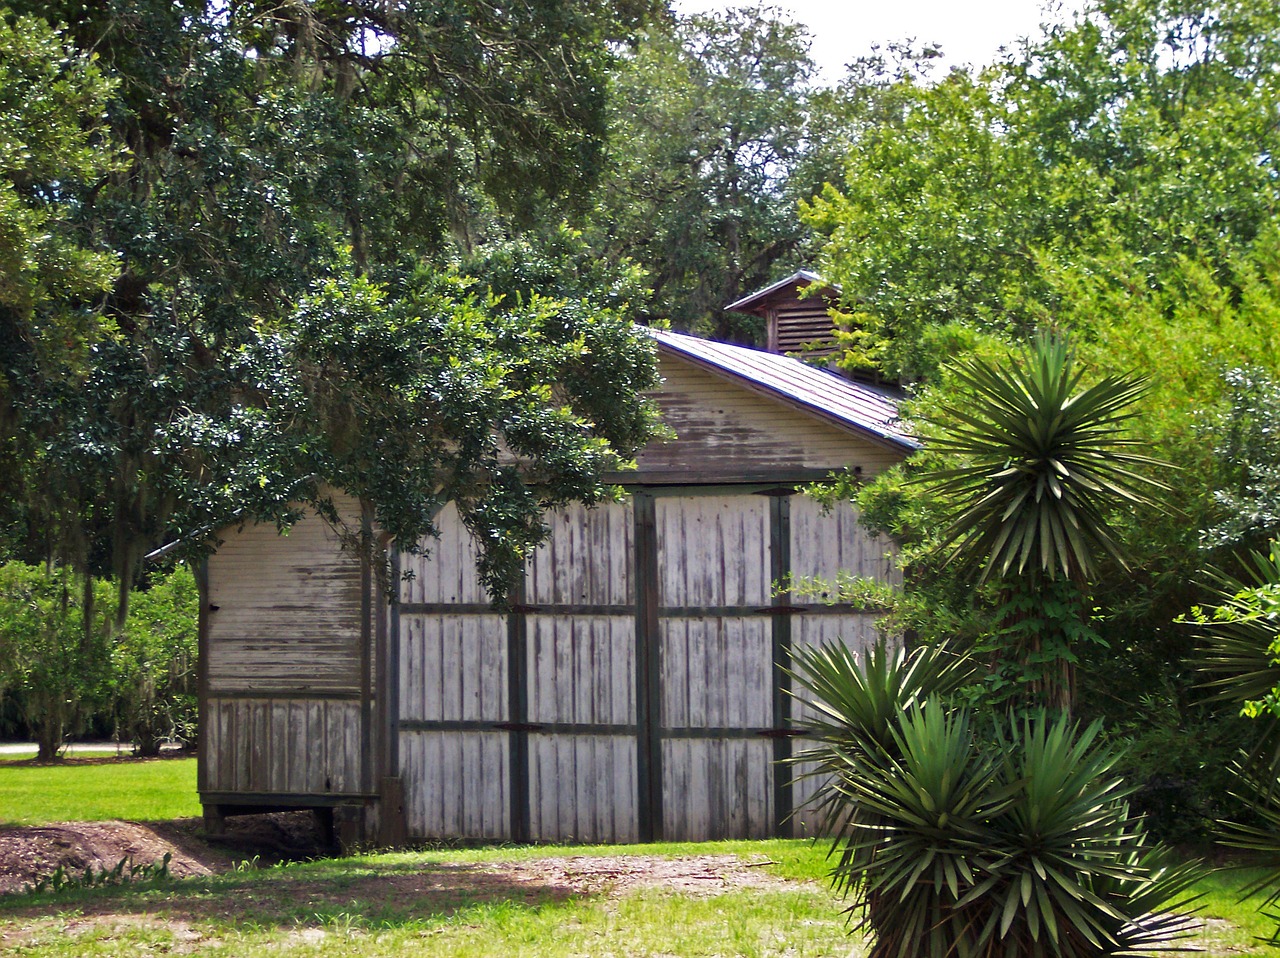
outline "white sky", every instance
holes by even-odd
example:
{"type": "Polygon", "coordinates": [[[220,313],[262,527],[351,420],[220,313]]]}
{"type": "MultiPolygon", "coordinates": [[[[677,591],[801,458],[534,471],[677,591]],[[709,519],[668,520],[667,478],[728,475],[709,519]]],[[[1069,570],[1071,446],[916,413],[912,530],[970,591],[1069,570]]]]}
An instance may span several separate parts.
{"type": "MultiPolygon", "coordinates": [[[[844,73],[844,64],[868,52],[872,44],[910,38],[940,44],[944,55],[938,73],[955,64],[985,65],[994,59],[1000,46],[1013,45],[1021,38],[1039,33],[1039,25],[1047,19],[1055,21],[1070,19],[1071,11],[1082,8],[1082,0],[1068,0],[1058,5],[1059,12],[1045,12],[1042,0],[771,0],[772,4],[809,27],[812,40],[811,55],[819,68],[819,84],[834,84],[844,73]]],[[[680,14],[723,10],[747,4],[748,0],[674,0],[673,8],[680,14]]]]}

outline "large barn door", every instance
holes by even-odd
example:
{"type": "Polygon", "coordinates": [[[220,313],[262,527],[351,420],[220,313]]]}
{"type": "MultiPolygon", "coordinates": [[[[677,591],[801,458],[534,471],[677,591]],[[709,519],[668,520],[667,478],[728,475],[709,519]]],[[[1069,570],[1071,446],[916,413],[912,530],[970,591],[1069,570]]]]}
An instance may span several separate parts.
{"type": "Polygon", "coordinates": [[[785,489],[736,490],[642,490],[623,503],[568,508],[548,515],[549,537],[531,559],[508,615],[493,610],[478,583],[472,546],[456,517],[447,511],[427,559],[405,557],[413,576],[400,587],[398,744],[408,831],[412,837],[602,842],[758,837],[811,831],[812,815],[791,813],[813,790],[778,761],[791,755],[792,700],[786,690],[790,648],[840,637],[859,645],[871,640],[874,616],[820,603],[799,604],[773,587],[789,573],[833,577],[841,568],[862,574],[893,575],[884,543],[868,539],[848,506],[824,513],[818,505],[785,489]]]}
{"type": "Polygon", "coordinates": [[[519,719],[527,746],[527,786],[522,814],[526,836],[539,840],[598,842],[633,842],[639,840],[636,683],[636,623],[634,602],[633,505],[629,502],[563,509],[548,516],[550,536],[528,565],[522,609],[524,613],[525,714],[519,719]]]}
{"type": "Polygon", "coordinates": [[[763,495],[661,496],[653,500],[656,538],[657,662],[659,709],[650,717],[660,749],[661,799],[661,834],[668,838],[765,837],[775,832],[773,744],[766,734],[774,727],[774,658],[771,607],[772,584],[771,499],[763,495]]]}
{"type": "MultiPolygon", "coordinates": [[[[835,582],[840,573],[869,578],[900,585],[901,575],[896,565],[896,547],[888,540],[871,537],[860,525],[857,511],[845,504],[827,510],[811,498],[797,495],[788,499],[790,567],[795,578],[835,582]]],[[[793,604],[789,620],[789,648],[813,647],[839,640],[854,648],[866,648],[876,641],[875,621],[880,615],[873,611],[857,611],[845,606],[810,602],[793,604]]],[[[822,825],[810,801],[819,786],[819,780],[805,774],[813,768],[803,765],[792,768],[794,809],[789,831],[797,837],[812,836],[822,825]]],[[[788,723],[803,718],[808,711],[804,703],[789,696],[788,723]]],[[[798,750],[805,748],[803,740],[796,742],[798,750]]]]}

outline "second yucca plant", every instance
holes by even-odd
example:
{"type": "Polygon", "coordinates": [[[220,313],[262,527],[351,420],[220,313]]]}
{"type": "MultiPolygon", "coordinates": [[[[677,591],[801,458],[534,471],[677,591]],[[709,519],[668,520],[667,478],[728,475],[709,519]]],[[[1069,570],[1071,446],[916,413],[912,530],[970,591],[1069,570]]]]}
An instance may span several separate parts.
{"type": "Polygon", "coordinates": [[[877,646],[861,660],[843,646],[832,645],[795,653],[799,692],[815,713],[807,728],[818,744],[797,758],[814,764],[827,783],[820,794],[833,835],[833,879],[872,936],[870,958],[1074,958],[1144,954],[1167,947],[1189,928],[1186,890],[1201,872],[1195,863],[1175,862],[1167,849],[1147,842],[1140,821],[1129,812],[1121,779],[1113,771],[1119,756],[1098,743],[1098,728],[1039,713],[1004,720],[987,730],[973,710],[947,700],[967,672],[964,659],[935,648],[912,653],[877,646]]]}

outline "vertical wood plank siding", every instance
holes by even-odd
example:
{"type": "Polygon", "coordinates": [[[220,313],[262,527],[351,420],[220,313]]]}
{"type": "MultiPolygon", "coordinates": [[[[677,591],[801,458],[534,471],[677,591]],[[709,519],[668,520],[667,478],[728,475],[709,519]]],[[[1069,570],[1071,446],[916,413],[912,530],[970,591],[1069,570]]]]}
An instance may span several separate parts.
{"type": "Polygon", "coordinates": [[[400,746],[403,778],[405,782],[405,807],[408,832],[413,837],[431,839],[463,837],[486,840],[507,840],[510,835],[509,806],[509,768],[507,760],[508,737],[506,733],[423,731],[402,733],[400,746]]]}
{"type": "Polygon", "coordinates": [[[424,542],[425,555],[401,556],[401,566],[409,575],[400,582],[399,751],[405,790],[406,822],[410,836],[428,839],[460,837],[500,840],[511,838],[509,732],[493,727],[508,720],[509,701],[506,616],[482,609],[488,598],[478,580],[475,550],[452,505],[439,516],[440,537],[424,542]]]}
{"type": "MultiPolygon", "coordinates": [[[[820,579],[833,583],[841,573],[870,578],[896,585],[901,585],[901,573],[896,564],[897,546],[892,540],[871,535],[859,525],[858,512],[850,506],[826,511],[815,501],[802,496],[791,498],[791,544],[793,573],[797,578],[820,579]]],[[[792,616],[792,648],[810,648],[841,640],[855,650],[866,649],[878,639],[874,624],[880,614],[871,611],[836,615],[798,614],[792,616]]],[[[822,825],[811,801],[821,785],[821,780],[809,776],[813,766],[803,764],[796,766],[793,788],[793,835],[809,836],[817,833],[822,825]]],[[[793,721],[813,716],[814,711],[799,697],[792,704],[793,721]]],[[[797,751],[805,747],[805,742],[797,742],[797,751]]]]}
{"type": "MultiPolygon", "coordinates": [[[[659,366],[665,382],[654,398],[678,440],[645,446],[623,480],[634,495],[623,502],[548,512],[548,539],[530,558],[506,610],[492,608],[477,575],[477,553],[453,506],[438,516],[439,537],[423,541],[423,554],[392,556],[397,575],[382,585],[321,519],[310,515],[283,538],[269,525],[232,530],[208,564],[202,617],[202,794],[214,805],[271,804],[271,795],[289,796],[295,804],[334,804],[345,796],[370,799],[383,779],[402,778],[406,830],[411,838],[628,842],[654,837],[683,840],[812,831],[811,813],[785,818],[815,787],[790,782],[791,718],[804,712],[783,694],[789,651],[840,637],[859,645],[873,641],[875,616],[774,592],[782,575],[833,577],[842,571],[898,582],[893,546],[868,537],[847,505],[828,512],[792,491],[791,483],[847,467],[869,477],[900,460],[904,451],[825,408],[814,411],[790,394],[770,395],[764,381],[741,382],[664,351],[659,366]]],[[[335,500],[350,533],[371,521],[352,498],[335,500]]]]}
{"type": "Polygon", "coordinates": [[[778,705],[778,642],[812,645],[841,635],[860,644],[872,641],[875,615],[791,606],[774,596],[774,581],[782,571],[831,576],[844,567],[856,574],[892,575],[887,545],[868,541],[849,506],[824,513],[817,504],[797,495],[688,489],[590,508],[572,507],[548,515],[549,538],[530,560],[510,616],[489,610],[467,577],[475,574],[474,555],[455,517],[442,515],[442,534],[427,558],[401,557],[413,576],[400,589],[400,742],[409,830],[414,837],[630,843],[652,833],[678,840],[812,831],[811,815],[779,823],[789,804],[803,802],[812,786],[788,787],[790,772],[774,764],[790,748],[775,732],[795,707],[778,705]],[[652,515],[652,544],[638,551],[637,521],[652,515]],[[651,776],[657,792],[650,796],[642,785],[651,776]],[[641,673],[641,663],[652,663],[652,680],[641,673]],[[646,580],[653,583],[651,596],[639,595],[646,580]]]}
{"type": "MultiPolygon", "coordinates": [[[[370,786],[363,776],[374,734],[365,727],[368,709],[361,701],[372,693],[366,671],[369,637],[361,626],[365,603],[361,564],[357,556],[342,550],[338,533],[313,513],[294,525],[287,535],[280,535],[273,525],[250,525],[224,533],[221,548],[208,560],[202,686],[205,697],[201,779],[201,793],[330,797],[366,794],[370,786]]],[[[360,531],[361,511],[358,501],[337,495],[334,502],[350,533],[360,531]]]]}
{"type": "Polygon", "coordinates": [[[771,619],[760,615],[687,614],[699,608],[769,607],[772,588],[770,553],[770,499],[761,495],[666,496],[657,499],[659,609],[687,613],[660,621],[661,731],[665,737],[662,750],[664,834],[667,839],[764,836],[772,832],[772,743],[766,739],[725,741],[714,729],[770,728],[773,724],[771,619]]]}

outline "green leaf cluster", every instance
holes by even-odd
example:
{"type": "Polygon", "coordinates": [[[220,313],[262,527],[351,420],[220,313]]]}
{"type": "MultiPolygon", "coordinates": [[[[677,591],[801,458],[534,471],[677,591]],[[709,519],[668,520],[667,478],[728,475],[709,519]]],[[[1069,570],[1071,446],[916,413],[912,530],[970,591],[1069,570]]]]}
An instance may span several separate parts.
{"type": "Polygon", "coordinates": [[[67,735],[79,732],[91,714],[106,703],[109,694],[110,584],[81,578],[65,567],[30,566],[16,562],[0,564],[0,689],[14,693],[28,724],[37,732],[38,758],[54,759],[67,735]]]}
{"type": "Polygon", "coordinates": [[[612,80],[610,109],[611,141],[609,164],[584,232],[592,246],[609,259],[634,261],[646,271],[649,294],[641,305],[648,319],[669,321],[677,328],[741,342],[760,341],[762,331],[749,317],[725,312],[723,306],[807,264],[809,234],[799,222],[796,204],[806,180],[800,170],[822,135],[809,108],[809,84],[814,71],[805,30],[770,7],[748,6],[719,13],[696,14],[653,26],[622,61],[612,80]]]}
{"type": "Polygon", "coordinates": [[[163,741],[195,742],[197,731],[198,590],[192,572],[180,566],[167,575],[153,576],[146,589],[134,593],[125,625],[112,639],[110,657],[112,710],[119,738],[131,742],[139,755],[157,755],[163,741]]]}
{"type": "Polygon", "coordinates": [[[1110,516],[1119,504],[1144,505],[1163,484],[1136,471],[1162,465],[1137,451],[1145,445],[1126,431],[1145,383],[1136,377],[1107,376],[1083,387],[1084,368],[1075,363],[1065,338],[1042,332],[1025,354],[1001,368],[978,360],[958,363],[952,372],[955,393],[931,412],[937,431],[930,444],[937,450],[955,457],[957,464],[933,472],[934,493],[953,506],[949,527],[941,535],[942,546],[951,546],[950,559],[978,577],[1063,577],[1081,586],[1097,575],[1099,556],[1108,555],[1123,563],[1122,547],[1110,529],[1110,516]]]}
{"type": "Polygon", "coordinates": [[[128,619],[117,629],[113,613],[115,586],[110,580],[82,578],[66,567],[31,566],[16,561],[0,564],[0,697],[17,705],[24,724],[37,735],[39,759],[56,758],[66,740],[91,728],[113,732],[145,755],[156,755],[163,740],[195,741],[198,590],[191,572],[183,568],[153,577],[147,588],[135,593],[128,619]]]}
{"type": "MultiPolygon", "coordinates": [[[[112,267],[74,305],[86,318],[83,335],[52,351],[41,344],[66,328],[48,303],[14,326],[1,316],[0,461],[6,553],[115,577],[124,591],[116,616],[122,625],[142,554],[175,537],[207,549],[218,526],[253,518],[288,525],[307,501],[325,508],[322,482],[364,497],[387,533],[403,546],[430,534],[439,508],[454,499],[486,551],[485,579],[498,592],[540,533],[539,507],[608,494],[600,478],[646,439],[654,417],[635,393],[653,384],[653,346],[630,325],[625,299],[586,296],[582,284],[606,286],[621,274],[600,269],[558,289],[526,284],[499,290],[465,279],[452,264],[477,250],[476,236],[558,221],[583,206],[603,160],[607,77],[622,43],[659,11],[652,2],[499,6],[469,1],[409,5],[145,3],[14,3],[19,31],[45,44],[11,70],[0,99],[55,79],[61,125],[46,135],[35,111],[6,113],[7,142],[27,145],[42,179],[21,202],[57,215],[77,245],[112,267]]],[[[37,264],[41,283],[56,278],[51,266],[37,264]]]]}

